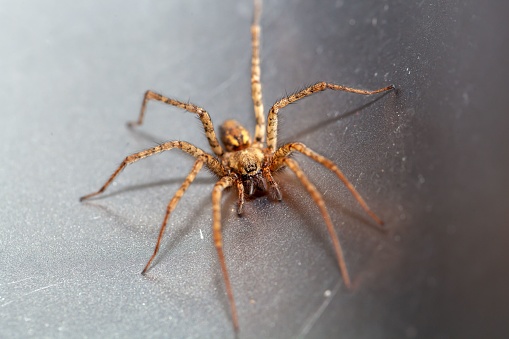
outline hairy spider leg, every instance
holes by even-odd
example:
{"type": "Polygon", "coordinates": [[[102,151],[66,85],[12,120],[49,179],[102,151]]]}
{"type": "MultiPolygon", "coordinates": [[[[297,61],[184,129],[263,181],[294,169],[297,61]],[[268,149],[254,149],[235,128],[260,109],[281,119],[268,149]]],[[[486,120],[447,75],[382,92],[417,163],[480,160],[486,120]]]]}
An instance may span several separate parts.
{"type": "Polygon", "coordinates": [[[296,151],[302,153],[335,173],[337,177],[341,180],[364,210],[378,225],[382,226],[384,223],[368,206],[362,197],[355,188],[338,167],[330,160],[312,150],[303,144],[297,142],[283,145],[275,152],[271,166],[271,170],[273,171],[281,168],[286,158],[291,152],[296,151]]]}
{"type": "Polygon", "coordinates": [[[222,165],[216,158],[197,147],[187,142],[181,141],[171,141],[159,145],[128,156],[123,161],[101,188],[97,191],[81,197],[80,201],[86,200],[103,192],[107,188],[126,166],[139,160],[156,154],[176,148],[181,150],[193,156],[202,160],[210,170],[220,177],[225,175],[226,172],[222,165]]]}
{"type": "Polygon", "coordinates": [[[269,188],[269,193],[271,197],[279,201],[283,200],[282,199],[282,194],[277,183],[273,178],[272,173],[269,166],[265,166],[262,170],[263,175],[266,181],[269,188]]]}
{"type": "Polygon", "coordinates": [[[315,203],[318,207],[326,224],[328,232],[333,244],[340,270],[344,280],[345,286],[350,289],[351,287],[351,282],[344,258],[340,242],[330,217],[326,208],[325,203],[321,194],[313,184],[309,180],[295,160],[288,158],[284,158],[283,162],[292,170],[311,196],[315,203]]]}
{"type": "Polygon", "coordinates": [[[159,250],[160,244],[164,234],[167,224],[170,215],[176,207],[181,198],[184,194],[190,185],[194,180],[196,176],[201,169],[203,165],[203,160],[200,158],[198,158],[193,165],[192,169],[186,177],[184,181],[181,185],[168,204],[166,209],[166,213],[161,226],[154,251],[152,255],[143,269],[142,274],[145,274],[159,250]]]}
{"type": "Polygon", "coordinates": [[[267,128],[267,147],[270,152],[274,152],[277,146],[277,133],[278,119],[277,115],[280,109],[294,102],[318,92],[323,91],[327,89],[344,91],[364,95],[370,95],[379,93],[393,89],[395,87],[392,85],[372,91],[356,89],[334,84],[323,82],[319,82],[302,90],[281,99],[274,104],[269,111],[267,121],[268,119],[267,128]]]}
{"type": "Polygon", "coordinates": [[[238,193],[238,197],[237,214],[240,216],[242,213],[245,200],[245,195],[244,186],[242,182],[242,181],[237,178],[235,181],[238,193]]]}
{"type": "Polygon", "coordinates": [[[138,120],[133,122],[128,123],[128,127],[138,126],[143,123],[147,102],[153,100],[157,101],[180,108],[189,112],[197,114],[203,125],[204,130],[210,146],[216,156],[223,156],[224,151],[218,141],[211,118],[206,110],[196,105],[179,101],[174,99],[169,98],[155,92],[149,90],[145,93],[138,120]]]}
{"type": "Polygon", "coordinates": [[[215,185],[212,192],[213,226],[213,236],[214,242],[218,255],[225,284],[226,290],[230,305],[232,318],[235,330],[238,331],[239,328],[237,312],[229,276],[226,266],[223,250],[223,246],[221,230],[221,201],[222,193],[225,189],[234,185],[234,179],[229,176],[225,176],[218,181],[215,185]]]}
{"type": "Polygon", "coordinates": [[[254,137],[255,143],[263,143],[265,135],[265,119],[263,102],[262,97],[262,88],[260,80],[260,57],[259,53],[260,43],[260,33],[261,29],[259,24],[261,12],[261,1],[254,0],[254,11],[253,22],[251,27],[252,43],[252,56],[251,77],[252,99],[254,106],[254,111],[256,120],[256,124],[254,137]]]}

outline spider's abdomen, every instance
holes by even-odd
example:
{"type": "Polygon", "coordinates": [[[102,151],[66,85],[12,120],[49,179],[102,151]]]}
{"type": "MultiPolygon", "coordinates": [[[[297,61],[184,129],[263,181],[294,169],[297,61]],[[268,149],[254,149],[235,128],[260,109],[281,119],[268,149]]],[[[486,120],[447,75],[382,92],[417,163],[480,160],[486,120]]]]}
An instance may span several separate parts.
{"type": "Polygon", "coordinates": [[[243,150],[247,148],[251,145],[251,142],[249,133],[241,124],[234,120],[226,120],[220,127],[220,134],[221,140],[225,147],[228,152],[243,150]]]}

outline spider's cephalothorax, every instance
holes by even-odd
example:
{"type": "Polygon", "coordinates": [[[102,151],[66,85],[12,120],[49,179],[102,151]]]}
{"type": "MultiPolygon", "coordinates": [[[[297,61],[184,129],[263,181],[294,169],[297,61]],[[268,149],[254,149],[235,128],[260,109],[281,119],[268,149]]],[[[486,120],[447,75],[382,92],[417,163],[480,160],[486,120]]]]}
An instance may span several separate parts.
{"type": "MultiPolygon", "coordinates": [[[[256,191],[263,193],[267,191],[267,184],[263,174],[263,168],[268,162],[260,144],[252,144],[249,132],[241,124],[234,120],[227,120],[220,126],[220,137],[227,151],[223,156],[223,165],[235,174],[236,181],[241,180],[246,195],[251,196],[256,191]]],[[[243,200],[240,200],[238,213],[241,215],[243,200]]],[[[276,186],[277,194],[280,198],[279,190],[276,186]]]]}
{"type": "Polygon", "coordinates": [[[371,91],[357,89],[324,82],[320,82],[279,100],[269,110],[266,125],[264,116],[260,75],[259,41],[260,29],[259,23],[261,4],[255,0],[255,7],[253,23],[251,27],[252,55],[251,79],[252,97],[256,122],[254,141],[252,144],[248,131],[234,120],[228,120],[221,127],[221,138],[224,148],[220,145],[208,112],[199,106],[169,98],[152,91],[146,91],[138,120],[128,124],[131,126],[142,125],[147,102],[153,100],[177,107],[197,115],[201,121],[213,155],[189,143],[182,141],[170,141],[128,156],[124,160],[98,191],[81,197],[82,201],[102,193],[113,181],[126,166],[139,160],[172,149],[179,149],[195,158],[195,162],[191,170],[178,190],[168,204],[153,253],[142,272],[146,273],[157,253],[169,218],[181,198],[204,165],[219,178],[212,191],[213,233],[214,243],[219,259],[231,310],[234,327],[238,330],[238,319],[231,285],[225,261],[221,231],[221,200],[223,191],[231,186],[238,190],[238,214],[242,213],[245,195],[251,196],[256,192],[269,192],[276,200],[281,200],[281,193],[277,184],[272,177],[273,173],[287,167],[293,172],[306,189],[318,207],[323,218],[330,236],[345,285],[350,288],[351,284],[339,240],[321,194],[309,180],[297,163],[289,157],[291,153],[298,152],[321,164],[332,172],[342,181],[364,210],[379,225],[384,224],[370,209],[354,187],[332,161],[313,151],[302,143],[294,142],[277,147],[278,111],[290,104],[315,93],[329,89],[367,95],[388,91],[394,88],[392,85],[371,91]]]}

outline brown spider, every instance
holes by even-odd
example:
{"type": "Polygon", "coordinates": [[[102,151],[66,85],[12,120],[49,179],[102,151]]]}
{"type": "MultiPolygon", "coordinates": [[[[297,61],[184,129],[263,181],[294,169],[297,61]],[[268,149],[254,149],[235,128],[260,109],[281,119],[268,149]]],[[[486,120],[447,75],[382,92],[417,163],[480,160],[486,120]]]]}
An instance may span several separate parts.
{"type": "Polygon", "coordinates": [[[142,124],[147,102],[154,100],[178,107],[189,112],[197,114],[203,125],[207,139],[214,155],[206,153],[201,149],[187,142],[181,141],[167,142],[143,151],[127,156],[102,187],[96,192],[81,197],[80,201],[86,200],[103,192],[126,166],[139,160],[162,152],[177,148],[193,156],[196,160],[190,172],[167,206],[166,213],[162,223],[154,251],[142,272],[146,273],[157,253],[170,215],[191,183],[204,165],[219,178],[212,191],[213,227],[213,236],[220,263],[229,301],[234,328],[238,330],[238,318],[230,281],[225,262],[221,231],[221,198],[224,190],[233,186],[238,189],[238,215],[242,213],[245,196],[251,196],[256,192],[263,193],[267,192],[277,200],[281,200],[282,196],[278,185],[271,174],[287,167],[293,171],[317,205],[325,221],[330,236],[345,285],[350,288],[351,284],[339,240],[320,193],[307,177],[296,162],[289,157],[293,152],[300,152],[329,169],[343,182],[364,210],[378,225],[383,225],[382,220],[371,211],[361,196],[340,170],[332,161],[313,151],[302,143],[294,142],[277,147],[277,135],[278,111],[284,107],[314,93],[328,89],[367,95],[379,93],[393,89],[392,85],[372,91],[356,89],[324,82],[320,82],[279,100],[269,110],[266,131],[267,142],[265,147],[265,122],[260,79],[260,66],[259,47],[261,2],[255,0],[253,22],[251,27],[252,45],[251,85],[256,125],[253,143],[247,130],[234,120],[227,120],[220,128],[220,134],[224,149],[219,143],[210,117],[207,111],[196,105],[175,100],[149,90],[145,93],[138,121],[127,124],[131,127],[142,124]]]}

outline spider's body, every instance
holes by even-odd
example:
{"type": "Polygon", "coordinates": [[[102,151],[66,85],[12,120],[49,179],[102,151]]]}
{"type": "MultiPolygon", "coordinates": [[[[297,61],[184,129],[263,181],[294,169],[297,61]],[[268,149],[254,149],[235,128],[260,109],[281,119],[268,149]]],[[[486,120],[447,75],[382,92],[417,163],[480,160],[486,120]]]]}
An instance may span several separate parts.
{"type": "MultiPolygon", "coordinates": [[[[267,152],[264,152],[263,144],[259,142],[252,145],[249,132],[235,120],[228,120],[220,126],[221,135],[221,139],[227,151],[223,156],[223,166],[230,169],[234,178],[237,187],[242,185],[245,195],[252,196],[257,191],[264,194],[267,190],[267,182],[274,182],[268,168],[270,161],[270,157],[267,152]]],[[[277,185],[272,185],[272,192],[276,199],[281,200],[281,194],[277,185]]],[[[243,196],[242,192],[239,192],[239,199],[238,214],[242,214],[243,196]]]]}
{"type": "Polygon", "coordinates": [[[260,174],[262,167],[264,158],[264,154],[261,148],[257,145],[251,145],[249,134],[243,127],[232,120],[228,120],[223,126],[232,124],[236,124],[235,129],[222,129],[222,137],[225,147],[228,151],[222,156],[224,166],[243,178],[247,180],[248,178],[256,176],[260,174]]]}
{"type": "Polygon", "coordinates": [[[142,273],[146,273],[157,253],[169,218],[181,198],[204,165],[219,178],[212,192],[213,226],[213,236],[221,267],[229,300],[234,327],[238,330],[238,319],[230,281],[224,257],[221,230],[221,201],[223,190],[232,187],[236,188],[238,193],[238,214],[242,213],[245,196],[268,192],[270,196],[280,201],[282,197],[278,184],[273,179],[272,174],[284,168],[289,168],[304,186],[320,210],[330,236],[345,285],[350,288],[351,284],[339,241],[321,194],[309,180],[296,162],[290,158],[291,153],[298,152],[314,160],[333,172],[346,186],[361,206],[379,225],[383,223],[369,208],[358,192],[333,162],[310,149],[302,143],[294,142],[277,147],[277,127],[279,110],[299,100],[315,93],[329,89],[367,95],[388,91],[394,88],[392,85],[372,91],[356,89],[324,82],[320,82],[279,100],[270,108],[265,125],[260,77],[259,38],[260,32],[259,20],[261,5],[255,0],[254,20],[251,27],[252,41],[252,54],[251,83],[256,125],[253,143],[247,130],[236,121],[230,119],[221,125],[220,136],[223,146],[218,141],[211,118],[206,110],[196,105],[172,99],[151,91],[146,91],[138,120],[128,124],[134,126],[143,124],[147,102],[153,100],[177,107],[197,115],[201,121],[213,155],[187,142],[181,141],[170,141],[128,156],[124,160],[99,190],[83,197],[79,200],[86,200],[103,192],[126,166],[139,160],[172,149],[179,149],[195,158],[195,162],[191,170],[178,190],[168,204],[153,254],[147,263],[142,273]]]}

